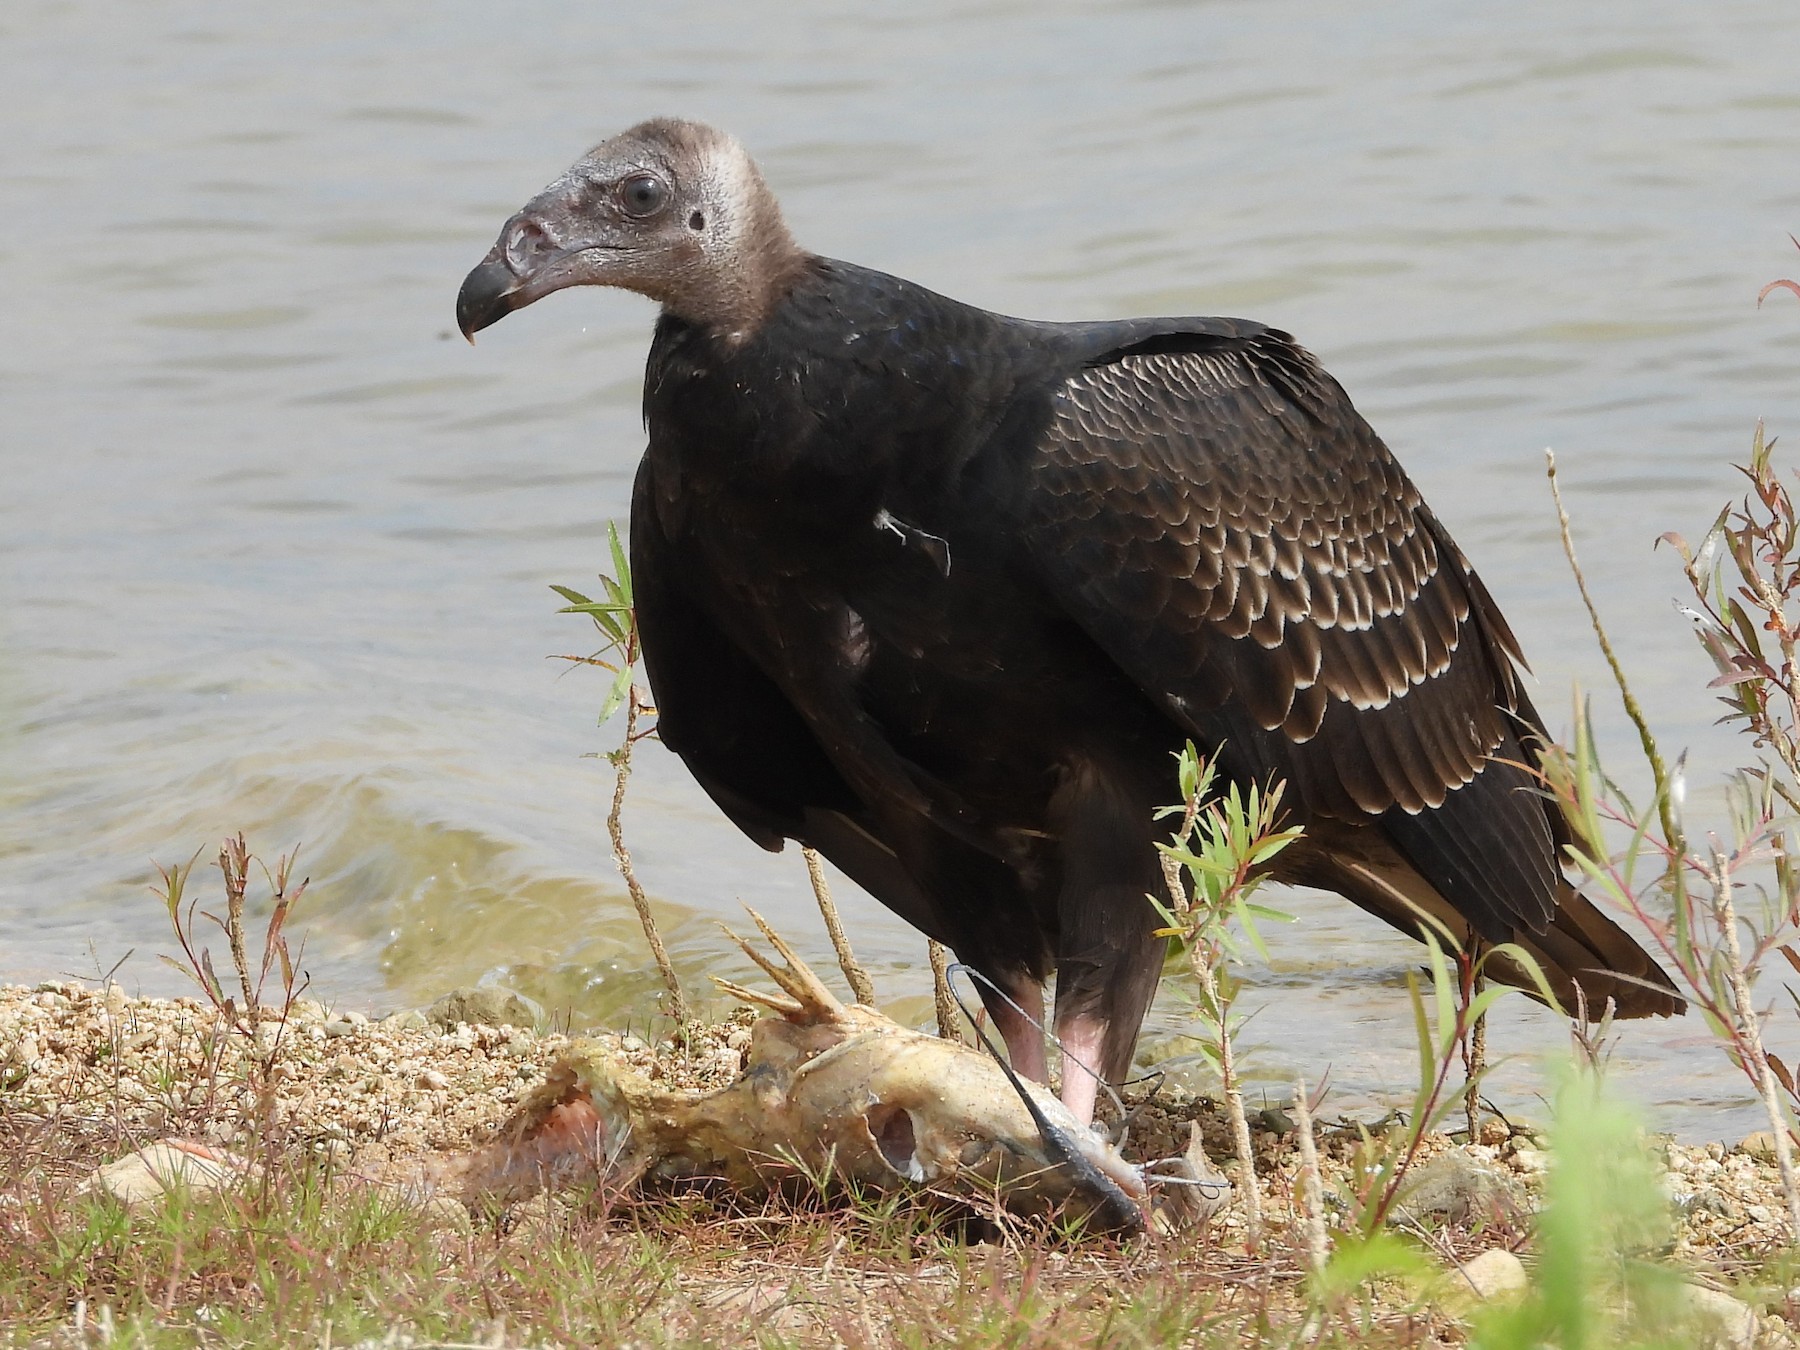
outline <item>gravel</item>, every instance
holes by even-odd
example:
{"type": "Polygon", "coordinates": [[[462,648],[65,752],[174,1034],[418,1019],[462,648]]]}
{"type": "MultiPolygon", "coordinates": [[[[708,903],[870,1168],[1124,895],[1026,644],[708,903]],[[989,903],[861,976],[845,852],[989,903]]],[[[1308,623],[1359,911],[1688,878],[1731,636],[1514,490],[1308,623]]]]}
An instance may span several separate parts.
{"type": "MultiPolygon", "coordinates": [[[[89,1169],[151,1141],[175,1135],[240,1149],[266,1121],[285,1146],[305,1148],[369,1177],[389,1177],[436,1156],[482,1145],[570,1042],[566,1036],[517,1026],[453,1021],[440,1028],[410,1011],[381,1019],[300,999],[284,1021],[266,1012],[253,1040],[199,1000],[130,998],[119,989],[53,981],[32,987],[0,986],[0,1115],[53,1121],[92,1136],[95,1152],[82,1161],[89,1169]],[[270,1077],[259,1065],[258,1054],[273,1054],[278,1070],[270,1077]],[[272,1080],[272,1098],[260,1104],[256,1085],[272,1080]]],[[[1786,1202],[1767,1141],[1753,1137],[1738,1147],[1660,1143],[1677,1220],[1675,1256],[1702,1269],[1788,1243],[1786,1202]]],[[[752,1012],[744,1008],[721,1025],[691,1031],[681,1043],[602,1035],[633,1068],[669,1086],[706,1089],[731,1083],[742,1067],[752,1012]]],[[[1473,1174],[1529,1208],[1542,1188],[1551,1158],[1532,1135],[1506,1136],[1494,1122],[1495,1134],[1472,1146],[1434,1137],[1423,1148],[1417,1176],[1473,1174]]],[[[1126,1155],[1149,1159],[1180,1154],[1195,1120],[1213,1158],[1231,1157],[1226,1123],[1213,1101],[1177,1090],[1135,1104],[1126,1155]]],[[[1298,1160],[1291,1133],[1264,1128],[1254,1135],[1269,1222],[1277,1230],[1292,1222],[1298,1160]]],[[[1320,1129],[1321,1170],[1327,1195],[1349,1184],[1360,1132],[1347,1125],[1320,1129]]],[[[1221,1221],[1221,1240],[1230,1240],[1236,1206],[1221,1221]]],[[[1471,1255],[1492,1241],[1467,1246],[1471,1255]]]]}

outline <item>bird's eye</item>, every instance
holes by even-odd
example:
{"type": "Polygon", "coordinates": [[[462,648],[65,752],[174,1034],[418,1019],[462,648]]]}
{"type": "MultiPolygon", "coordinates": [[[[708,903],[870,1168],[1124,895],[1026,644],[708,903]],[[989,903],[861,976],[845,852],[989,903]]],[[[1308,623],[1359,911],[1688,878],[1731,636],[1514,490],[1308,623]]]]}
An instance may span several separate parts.
{"type": "Polygon", "coordinates": [[[664,208],[669,196],[669,189],[661,179],[651,174],[641,173],[627,178],[620,184],[619,197],[621,207],[626,214],[636,218],[644,218],[654,215],[664,208]]]}

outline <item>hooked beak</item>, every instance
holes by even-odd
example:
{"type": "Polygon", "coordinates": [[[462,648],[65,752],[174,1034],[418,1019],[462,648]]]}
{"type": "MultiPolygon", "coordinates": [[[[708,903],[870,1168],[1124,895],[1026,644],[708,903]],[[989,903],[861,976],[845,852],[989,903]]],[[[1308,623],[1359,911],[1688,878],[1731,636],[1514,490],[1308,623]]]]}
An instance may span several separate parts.
{"type": "Polygon", "coordinates": [[[472,345],[476,331],[489,326],[527,301],[520,299],[519,279],[504,262],[501,246],[496,245],[466,277],[458,293],[456,304],[456,314],[459,330],[472,345]]]}
{"type": "Polygon", "coordinates": [[[467,275],[457,296],[456,311],[459,330],[472,343],[476,332],[496,322],[507,314],[564,287],[598,281],[600,255],[618,252],[617,246],[594,241],[571,210],[568,194],[551,190],[540,196],[508,220],[487,256],[467,275]]]}

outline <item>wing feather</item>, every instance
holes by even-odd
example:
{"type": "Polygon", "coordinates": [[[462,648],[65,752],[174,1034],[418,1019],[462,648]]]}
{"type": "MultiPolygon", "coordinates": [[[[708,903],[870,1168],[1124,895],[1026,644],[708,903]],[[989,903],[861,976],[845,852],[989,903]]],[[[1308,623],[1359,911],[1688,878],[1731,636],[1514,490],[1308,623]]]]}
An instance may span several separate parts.
{"type": "Polygon", "coordinates": [[[1522,769],[1497,762],[1524,759],[1512,726],[1523,705],[1516,682],[1517,643],[1474,574],[1388,450],[1327,375],[1284,333],[1195,337],[1190,351],[1165,334],[1154,349],[1103,354],[1062,382],[1034,448],[1025,538],[1058,600],[1136,682],[1243,773],[1284,777],[1304,813],[1354,821],[1378,818],[1422,873],[1484,933],[1504,938],[1516,922],[1540,931],[1553,911],[1554,854],[1546,811],[1522,769]]]}

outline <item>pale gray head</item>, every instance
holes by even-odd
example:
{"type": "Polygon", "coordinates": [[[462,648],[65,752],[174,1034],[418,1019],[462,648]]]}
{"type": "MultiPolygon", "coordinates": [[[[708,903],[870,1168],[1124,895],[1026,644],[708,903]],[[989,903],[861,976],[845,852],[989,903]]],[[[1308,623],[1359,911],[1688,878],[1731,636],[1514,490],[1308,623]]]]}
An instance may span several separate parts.
{"type": "Polygon", "coordinates": [[[595,147],[507,222],[492,250],[465,280],[456,302],[459,326],[466,337],[551,292],[573,285],[613,285],[647,295],[678,316],[730,339],[754,331],[808,258],[788,233],[776,201],[747,152],[733,137],[700,123],[659,118],[639,125],[595,147]]]}

